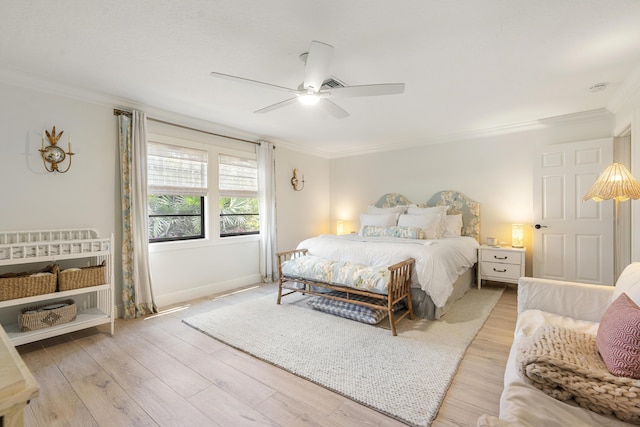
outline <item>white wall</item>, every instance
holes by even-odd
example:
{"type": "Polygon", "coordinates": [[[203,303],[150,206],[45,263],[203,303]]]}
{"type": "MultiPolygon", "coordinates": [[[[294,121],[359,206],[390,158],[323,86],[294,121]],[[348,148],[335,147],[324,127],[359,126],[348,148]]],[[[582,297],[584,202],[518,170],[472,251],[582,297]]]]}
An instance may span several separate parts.
{"type": "Polygon", "coordinates": [[[2,165],[0,169],[0,201],[1,207],[0,226],[3,230],[90,227],[97,229],[101,235],[107,236],[115,230],[117,151],[117,140],[115,119],[110,109],[103,107],[43,93],[6,85],[0,83],[0,146],[2,150],[2,165]],[[67,135],[71,135],[74,153],[73,165],[67,174],[45,172],[39,150],[44,129],[50,130],[55,124],[57,132],[64,131],[61,143],[63,148],[67,150],[67,135]]]}
{"type": "MultiPolygon", "coordinates": [[[[561,120],[534,130],[403,150],[336,159],[331,160],[331,221],[333,225],[338,220],[345,220],[345,232],[357,231],[359,224],[359,214],[386,192],[397,192],[403,194],[415,203],[424,203],[435,193],[442,190],[456,190],[479,202],[481,213],[481,241],[486,241],[487,236],[497,237],[499,241],[511,244],[511,223],[533,224],[533,163],[536,152],[546,145],[606,137],[611,134],[611,118],[598,116],[592,120],[575,122],[561,120]]],[[[527,274],[531,276],[531,227],[525,227],[525,244],[527,248],[527,274]]]]}
{"type": "MultiPolygon", "coordinates": [[[[94,228],[103,236],[107,237],[114,233],[118,242],[120,234],[117,129],[112,110],[106,107],[32,90],[0,83],[0,147],[2,164],[0,168],[0,227],[3,231],[81,228],[94,228]],[[67,149],[67,135],[71,135],[74,157],[71,169],[65,174],[45,172],[39,151],[42,134],[45,129],[50,131],[55,124],[56,132],[63,131],[62,147],[67,149]]],[[[116,271],[116,294],[121,295],[121,255],[116,249],[114,263],[116,271]]]]}
{"type": "Polygon", "coordinates": [[[299,242],[314,235],[336,232],[330,229],[330,189],[329,160],[306,154],[279,146],[276,150],[276,191],[277,214],[277,246],[279,251],[294,250],[299,242]],[[294,168],[299,169],[299,175],[304,175],[305,181],[304,190],[295,192],[290,182],[294,168]]]}

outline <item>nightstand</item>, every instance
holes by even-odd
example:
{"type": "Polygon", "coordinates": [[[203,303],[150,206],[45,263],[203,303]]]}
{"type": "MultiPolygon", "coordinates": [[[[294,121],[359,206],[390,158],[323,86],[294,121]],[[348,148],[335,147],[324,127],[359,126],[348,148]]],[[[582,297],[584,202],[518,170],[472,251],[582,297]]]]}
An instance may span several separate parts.
{"type": "Polygon", "coordinates": [[[478,263],[477,286],[479,290],[481,288],[482,280],[489,280],[517,284],[519,278],[525,275],[525,262],[526,248],[496,247],[485,245],[481,245],[478,251],[478,263]]]}

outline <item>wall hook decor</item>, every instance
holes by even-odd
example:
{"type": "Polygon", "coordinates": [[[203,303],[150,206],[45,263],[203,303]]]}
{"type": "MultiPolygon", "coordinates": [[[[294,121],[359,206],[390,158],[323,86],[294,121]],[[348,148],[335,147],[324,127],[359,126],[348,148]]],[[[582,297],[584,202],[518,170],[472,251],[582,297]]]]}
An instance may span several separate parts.
{"type": "Polygon", "coordinates": [[[60,131],[60,133],[56,135],[56,129],[54,125],[50,134],[48,130],[43,131],[40,151],[45,169],[50,172],[55,172],[66,173],[70,168],[73,154],[76,154],[71,151],[71,146],[70,135],[68,138],[68,151],[66,152],[61,148],[57,146],[58,143],[64,131],[60,131]],[[68,162],[67,166],[64,170],[60,170],[59,165],[66,160],[68,155],[68,162]],[[49,144],[49,145],[45,147],[45,134],[49,144]]]}
{"type": "Polygon", "coordinates": [[[304,180],[304,175],[302,175],[302,179],[300,181],[297,176],[298,171],[299,170],[294,168],[293,171],[293,176],[291,179],[291,184],[294,190],[297,191],[301,191],[303,190],[305,181],[304,180]]]}

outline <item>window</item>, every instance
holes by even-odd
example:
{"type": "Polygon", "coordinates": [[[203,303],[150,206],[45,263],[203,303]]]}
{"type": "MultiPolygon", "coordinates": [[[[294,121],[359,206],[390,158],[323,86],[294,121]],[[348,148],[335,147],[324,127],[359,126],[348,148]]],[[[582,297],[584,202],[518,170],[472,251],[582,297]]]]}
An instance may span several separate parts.
{"type": "Polygon", "coordinates": [[[220,224],[220,237],[224,237],[255,234],[259,233],[258,187],[257,180],[257,164],[256,160],[221,154],[219,158],[219,194],[220,224]]]}
{"type": "Polygon", "coordinates": [[[205,197],[208,191],[207,182],[207,152],[189,148],[152,142],[148,142],[147,150],[149,236],[149,242],[173,241],[205,238],[204,220],[205,216],[205,197]]]}

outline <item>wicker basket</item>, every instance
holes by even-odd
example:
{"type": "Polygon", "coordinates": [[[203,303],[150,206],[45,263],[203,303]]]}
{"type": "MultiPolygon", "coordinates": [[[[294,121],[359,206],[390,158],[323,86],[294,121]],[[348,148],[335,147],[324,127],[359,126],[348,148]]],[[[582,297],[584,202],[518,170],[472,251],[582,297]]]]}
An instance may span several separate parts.
{"type": "Polygon", "coordinates": [[[52,274],[34,275],[29,273],[7,274],[0,276],[0,301],[2,301],[40,295],[55,292],[56,288],[57,276],[59,268],[56,264],[47,267],[43,272],[52,274]]]}
{"type": "Polygon", "coordinates": [[[76,306],[74,300],[69,299],[64,301],[49,302],[43,305],[23,308],[19,314],[18,323],[22,332],[31,331],[50,327],[56,325],[66,323],[76,319],[76,306]]]}
{"type": "Polygon", "coordinates": [[[99,285],[101,285],[105,283],[106,262],[104,260],[101,265],[79,268],[81,269],[75,269],[63,270],[58,273],[58,290],[63,291],[99,285]]]}

